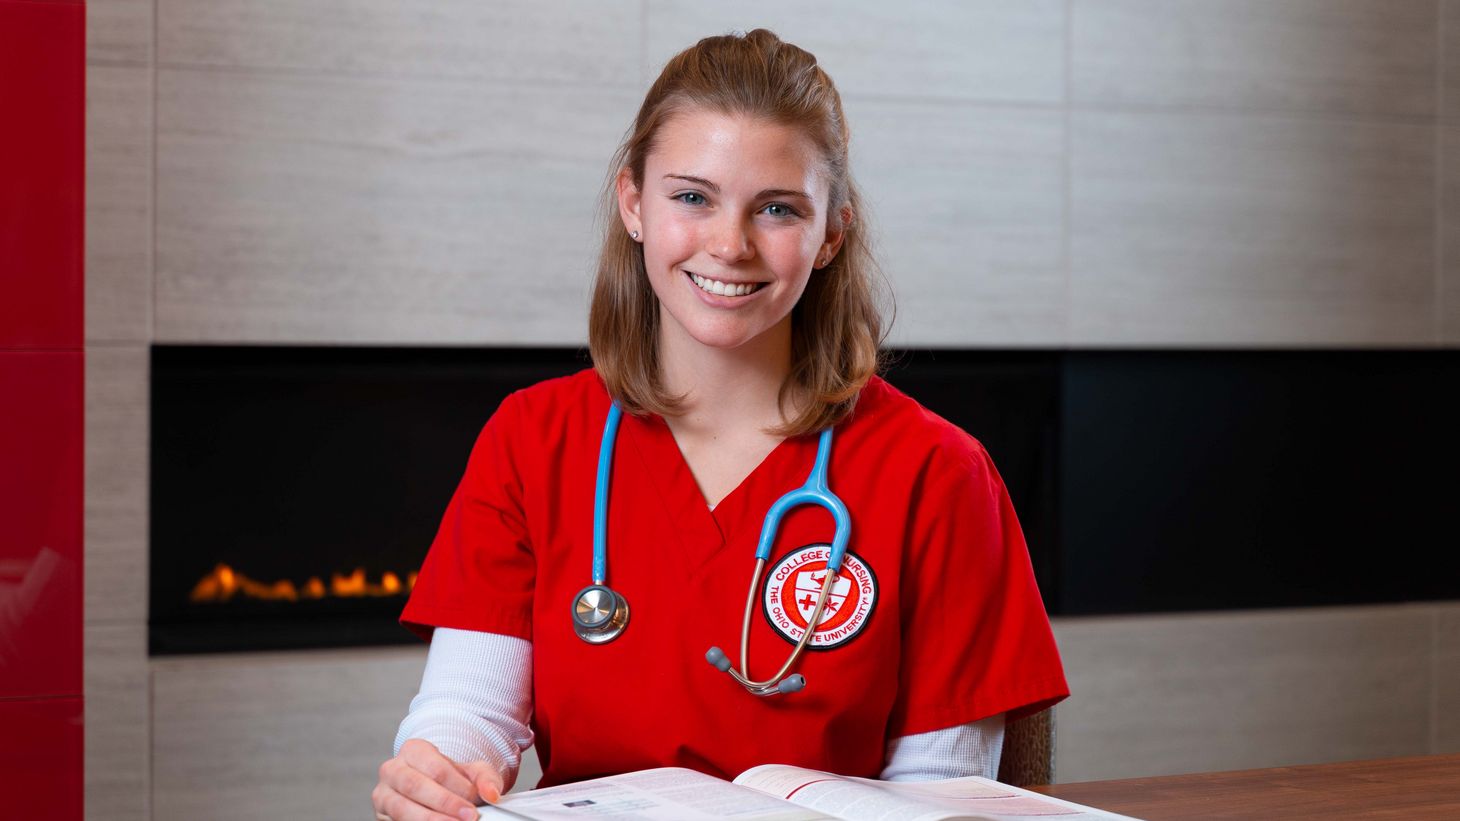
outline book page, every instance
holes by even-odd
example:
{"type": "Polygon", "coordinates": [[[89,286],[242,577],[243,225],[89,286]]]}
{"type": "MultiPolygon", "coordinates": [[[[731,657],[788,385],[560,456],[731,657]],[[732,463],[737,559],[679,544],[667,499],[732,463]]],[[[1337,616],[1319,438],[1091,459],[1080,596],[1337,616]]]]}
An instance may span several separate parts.
{"type": "Polygon", "coordinates": [[[830,821],[826,815],[720,779],[691,770],[678,768],[659,768],[507,795],[498,804],[479,807],[479,817],[483,819],[527,818],[560,821],[567,819],[617,819],[621,821],[706,821],[725,818],[760,821],[830,821]]]}
{"type": "Polygon", "coordinates": [[[872,821],[960,821],[965,818],[998,821],[1038,817],[1064,821],[1107,821],[1126,817],[1023,790],[988,779],[975,777],[923,782],[888,782],[843,776],[783,765],[765,765],[745,771],[734,782],[839,818],[872,821]]]}

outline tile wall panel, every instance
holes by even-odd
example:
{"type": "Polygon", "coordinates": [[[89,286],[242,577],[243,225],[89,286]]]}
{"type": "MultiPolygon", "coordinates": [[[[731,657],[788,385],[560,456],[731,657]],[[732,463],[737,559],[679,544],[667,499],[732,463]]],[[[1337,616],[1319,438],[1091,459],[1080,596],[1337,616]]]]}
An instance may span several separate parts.
{"type": "Polygon", "coordinates": [[[87,63],[149,65],[152,58],[153,21],[154,0],[86,0],[87,63]]]}
{"type": "Polygon", "coordinates": [[[1440,157],[1442,162],[1438,223],[1440,234],[1440,252],[1437,302],[1439,317],[1439,339],[1442,344],[1450,346],[1460,345],[1460,124],[1453,126],[1442,126],[1439,130],[1440,157]]]}
{"type": "Polygon", "coordinates": [[[376,782],[378,765],[391,755],[395,731],[420,683],[426,648],[413,646],[399,649],[181,657],[152,660],[153,738],[153,818],[158,819],[208,818],[217,821],[269,818],[367,818],[371,791],[376,782]]]}
{"type": "Polygon", "coordinates": [[[1065,782],[1421,754],[1429,748],[1431,611],[1425,606],[1374,607],[1056,620],[1055,629],[1073,696],[1058,708],[1056,776],[1065,782]]]}
{"type": "Polygon", "coordinates": [[[85,739],[86,818],[110,821],[149,821],[150,713],[146,629],[143,621],[124,624],[88,624],[85,629],[85,688],[86,710],[85,739]]]}
{"type": "Polygon", "coordinates": [[[695,3],[672,0],[647,0],[647,83],[653,79],[671,56],[707,36],[764,27],[813,53],[844,94],[879,95],[896,97],[1058,103],[1064,100],[1064,4],[1058,0],[1027,0],[1018,3],[948,0],[900,4],[836,2],[829,0],[791,4],[759,0],[731,3],[695,3]]]}
{"type": "Polygon", "coordinates": [[[845,106],[855,131],[852,162],[865,196],[880,260],[895,292],[897,313],[892,342],[898,345],[1060,345],[1064,343],[1063,190],[1063,116],[1058,112],[945,103],[905,102],[848,97],[845,106]]]}
{"type": "Polygon", "coordinates": [[[85,615],[87,622],[116,622],[143,626],[147,617],[149,437],[149,358],[147,346],[97,346],[88,347],[86,369],[85,615]]]}
{"type": "Polygon", "coordinates": [[[1352,122],[1339,129],[1324,121],[1274,116],[1080,112],[1071,115],[1070,342],[1075,345],[1299,345],[1370,346],[1426,344],[1433,340],[1435,261],[1435,140],[1432,126],[1352,122]]]}
{"type": "Polygon", "coordinates": [[[637,86],[641,41],[640,3],[635,0],[576,2],[569,0],[514,0],[510,1],[444,0],[425,5],[381,0],[315,0],[306,4],[284,0],[158,0],[158,59],[161,64],[293,69],[309,73],[358,73],[557,82],[593,86],[614,85],[637,86]]]}
{"type": "Polygon", "coordinates": [[[1441,0],[1441,11],[1442,17],[1440,50],[1442,54],[1441,95],[1440,115],[1449,123],[1460,124],[1460,0],[1441,0]]]}
{"type": "Polygon", "coordinates": [[[159,72],[156,337],[164,341],[572,344],[585,338],[589,275],[596,260],[594,217],[610,154],[633,115],[634,94],[577,88],[537,89],[464,81],[241,74],[217,71],[165,70],[159,72]]]}
{"type": "Polygon", "coordinates": [[[1437,754],[1460,753],[1460,603],[1448,603],[1434,607],[1434,632],[1432,680],[1433,689],[1432,742],[1430,752],[1437,754]]]}
{"type": "Polygon", "coordinates": [[[1217,3],[1203,0],[1089,0],[1071,3],[1071,98],[1078,104],[1213,106],[1337,113],[1373,117],[1433,117],[1435,109],[1434,82],[1437,60],[1435,30],[1437,9],[1433,0],[1233,0],[1217,3]]]}
{"type": "Polygon", "coordinates": [[[151,333],[152,151],[152,69],[146,67],[93,65],[87,69],[86,212],[85,238],[86,256],[86,341],[149,341],[151,333]]]}

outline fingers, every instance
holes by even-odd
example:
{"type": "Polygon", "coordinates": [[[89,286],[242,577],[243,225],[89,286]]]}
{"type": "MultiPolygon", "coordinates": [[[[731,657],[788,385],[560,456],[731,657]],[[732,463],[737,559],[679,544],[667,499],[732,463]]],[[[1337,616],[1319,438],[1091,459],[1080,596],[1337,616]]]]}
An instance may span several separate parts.
{"type": "Polygon", "coordinates": [[[421,805],[395,790],[387,784],[381,783],[374,790],[372,797],[377,819],[387,818],[391,821],[476,821],[480,816],[474,808],[461,809],[460,814],[445,814],[421,805]]]}
{"type": "Polygon", "coordinates": [[[469,803],[476,801],[477,793],[471,779],[452,761],[443,754],[433,745],[423,740],[411,739],[402,744],[399,757],[404,759],[412,768],[426,775],[449,791],[469,803]]]}
{"type": "Polygon", "coordinates": [[[465,774],[469,777],[477,795],[484,801],[488,803],[495,803],[499,800],[504,789],[504,780],[492,763],[485,761],[476,761],[464,765],[465,774]]]}
{"type": "Polygon", "coordinates": [[[379,781],[372,797],[377,814],[386,814],[394,821],[439,821],[445,819],[474,821],[478,816],[473,803],[475,796],[471,781],[452,763],[426,741],[408,750],[403,744],[401,754],[383,763],[379,771],[379,781]],[[457,789],[453,789],[443,784],[443,780],[457,789]]]}

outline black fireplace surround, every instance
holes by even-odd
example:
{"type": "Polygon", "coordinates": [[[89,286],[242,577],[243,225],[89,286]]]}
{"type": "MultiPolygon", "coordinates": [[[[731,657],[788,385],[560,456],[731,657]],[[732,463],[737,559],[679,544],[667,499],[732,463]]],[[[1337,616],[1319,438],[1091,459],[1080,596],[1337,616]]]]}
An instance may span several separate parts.
{"type": "MultiPolygon", "coordinates": [[[[1460,599],[1460,542],[1454,521],[1460,510],[1460,351],[939,351],[896,351],[887,379],[979,438],[994,457],[1018,509],[1047,608],[1053,616],[1460,599]]],[[[314,348],[157,346],[152,349],[150,648],[156,654],[395,643],[413,640],[396,622],[412,572],[425,555],[481,425],[508,392],[588,365],[585,352],[569,349],[314,348]]]]}

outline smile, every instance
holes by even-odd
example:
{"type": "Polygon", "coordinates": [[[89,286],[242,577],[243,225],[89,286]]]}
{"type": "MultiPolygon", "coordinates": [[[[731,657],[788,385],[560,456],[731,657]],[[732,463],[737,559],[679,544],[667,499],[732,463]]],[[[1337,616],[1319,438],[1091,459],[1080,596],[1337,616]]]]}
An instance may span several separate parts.
{"type": "Polygon", "coordinates": [[[724,282],[707,278],[690,272],[685,272],[701,290],[714,295],[735,297],[748,295],[760,289],[766,283],[745,283],[737,284],[724,282]]]}

